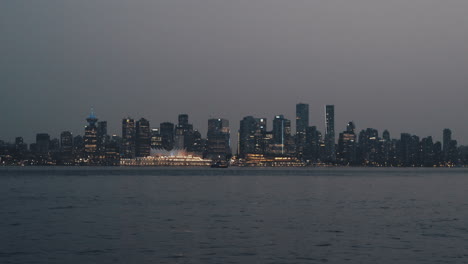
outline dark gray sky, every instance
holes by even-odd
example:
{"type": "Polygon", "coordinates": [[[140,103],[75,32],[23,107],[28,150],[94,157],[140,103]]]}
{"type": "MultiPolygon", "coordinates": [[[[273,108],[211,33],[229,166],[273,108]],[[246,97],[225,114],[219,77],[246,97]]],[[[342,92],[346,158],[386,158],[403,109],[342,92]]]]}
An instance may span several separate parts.
{"type": "Polygon", "coordinates": [[[311,124],[324,131],[324,104],[336,104],[336,131],[342,131],[348,121],[354,120],[358,130],[369,127],[389,130],[394,138],[402,132],[415,133],[420,136],[432,135],[440,141],[443,127],[452,128],[454,137],[464,144],[468,144],[468,0],[243,0],[235,1],[211,0],[120,1],[116,0],[3,1],[0,5],[0,139],[13,140],[15,136],[23,136],[30,143],[38,132],[48,132],[54,137],[64,130],[70,130],[75,134],[82,134],[89,108],[94,107],[98,118],[109,121],[109,132],[120,134],[120,122],[122,117],[147,118],[154,125],[167,121],[176,122],[178,113],[188,113],[194,126],[205,133],[208,117],[224,117],[230,120],[232,130],[237,131],[240,118],[249,114],[270,119],[276,114],[283,114],[294,121],[296,102],[310,103],[311,124]]]}

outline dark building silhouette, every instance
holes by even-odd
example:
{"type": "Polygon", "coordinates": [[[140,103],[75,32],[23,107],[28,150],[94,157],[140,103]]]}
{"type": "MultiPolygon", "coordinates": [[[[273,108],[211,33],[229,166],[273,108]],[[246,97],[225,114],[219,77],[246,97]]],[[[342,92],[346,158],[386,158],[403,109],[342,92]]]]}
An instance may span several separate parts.
{"type": "Polygon", "coordinates": [[[421,166],[421,146],[420,142],[419,137],[406,133],[402,133],[399,145],[400,161],[400,166],[411,167],[417,166],[421,166]]]}
{"type": "Polygon", "coordinates": [[[49,134],[45,133],[40,133],[36,135],[36,150],[37,154],[42,155],[48,155],[49,153],[50,142],[50,138],[49,134]]]}
{"type": "Polygon", "coordinates": [[[142,118],[136,122],[136,157],[145,157],[150,156],[151,141],[151,137],[150,126],[149,121],[143,118],[142,118]]]}
{"type": "Polygon", "coordinates": [[[335,139],[335,116],[334,105],[326,105],[325,108],[326,131],[325,134],[325,161],[328,162],[333,162],[336,160],[335,139]]]}
{"type": "Polygon", "coordinates": [[[120,153],[122,158],[134,158],[136,154],[135,129],[135,124],[134,120],[130,118],[127,118],[122,120],[122,139],[120,153]]]}
{"type": "Polygon", "coordinates": [[[25,154],[26,154],[27,150],[27,143],[26,145],[22,137],[16,137],[15,140],[15,151],[18,158],[19,159],[23,159],[25,154]]]}
{"type": "Polygon", "coordinates": [[[446,129],[443,130],[443,150],[444,162],[448,162],[449,160],[449,151],[452,138],[452,134],[451,130],[446,128],[446,129]]]}
{"type": "Polygon", "coordinates": [[[215,160],[228,159],[231,155],[230,140],[230,136],[229,121],[225,119],[219,118],[217,119],[209,119],[208,121],[207,144],[207,148],[206,157],[215,160]]]}
{"type": "Polygon", "coordinates": [[[191,141],[187,143],[187,151],[195,155],[202,156],[205,149],[206,140],[202,139],[201,133],[197,130],[193,130],[190,139],[191,141]]]}
{"type": "Polygon", "coordinates": [[[445,164],[449,166],[457,164],[458,160],[458,153],[457,142],[456,140],[452,140],[452,131],[449,129],[444,129],[443,132],[443,159],[445,164]]]}
{"type": "Polygon", "coordinates": [[[367,128],[366,130],[362,130],[359,134],[359,159],[360,157],[359,164],[369,166],[376,166],[379,162],[379,149],[380,151],[378,131],[372,128],[367,128]]]}
{"type": "Polygon", "coordinates": [[[178,123],[176,127],[175,128],[175,136],[174,140],[175,148],[180,149],[185,149],[187,150],[192,149],[192,145],[194,144],[193,131],[193,125],[189,123],[189,119],[187,114],[180,114],[178,118],[178,123]]]}
{"type": "Polygon", "coordinates": [[[71,165],[74,163],[73,146],[73,137],[72,133],[68,131],[63,131],[60,136],[61,156],[59,160],[62,165],[71,165]]]}
{"type": "Polygon", "coordinates": [[[354,165],[356,162],[356,141],[355,126],[353,122],[349,122],[345,131],[339,135],[337,155],[337,163],[344,165],[354,165]]]}
{"type": "Polygon", "coordinates": [[[434,146],[433,141],[431,136],[422,139],[420,143],[421,145],[420,149],[421,153],[420,159],[422,167],[423,166],[428,167],[432,167],[435,163],[434,146]]]}
{"type": "Polygon", "coordinates": [[[83,158],[84,152],[84,141],[82,136],[80,135],[78,135],[73,138],[73,154],[75,159],[77,160],[81,158],[83,158]]]}
{"type": "Polygon", "coordinates": [[[434,160],[434,164],[435,166],[439,166],[443,165],[443,160],[442,143],[438,141],[436,142],[435,142],[433,146],[434,160]]]}
{"type": "Polygon", "coordinates": [[[173,149],[174,147],[174,124],[169,122],[164,122],[160,124],[160,133],[162,142],[162,146],[165,150],[169,151],[173,149]]]}
{"type": "Polygon", "coordinates": [[[380,146],[380,150],[379,152],[381,156],[379,159],[380,160],[382,165],[386,166],[390,166],[395,164],[395,157],[394,159],[395,154],[392,140],[391,140],[389,131],[388,130],[384,130],[382,134],[382,138],[380,141],[381,145],[380,146]]]}
{"type": "Polygon", "coordinates": [[[312,163],[316,163],[320,158],[320,153],[321,133],[317,130],[316,126],[311,126],[306,129],[306,143],[304,151],[304,159],[307,160],[312,163]]]}
{"type": "Polygon", "coordinates": [[[189,126],[188,115],[189,114],[179,114],[178,119],[178,126],[184,127],[188,127],[189,126]]]}
{"type": "Polygon", "coordinates": [[[304,150],[306,143],[306,131],[309,126],[309,104],[300,103],[296,105],[296,146],[297,156],[301,158],[303,155],[304,150]]]}

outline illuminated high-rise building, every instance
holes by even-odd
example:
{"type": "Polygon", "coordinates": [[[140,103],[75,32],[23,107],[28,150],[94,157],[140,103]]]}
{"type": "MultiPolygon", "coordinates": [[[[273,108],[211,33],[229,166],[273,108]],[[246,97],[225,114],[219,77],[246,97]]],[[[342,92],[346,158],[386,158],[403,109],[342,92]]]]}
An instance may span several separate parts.
{"type": "Polygon", "coordinates": [[[134,158],[136,153],[135,140],[135,124],[134,119],[128,118],[126,118],[122,120],[122,137],[120,153],[122,158],[134,158]]]}
{"type": "Polygon", "coordinates": [[[356,141],[355,126],[353,122],[349,122],[345,131],[339,135],[337,154],[337,161],[343,165],[353,165],[356,161],[356,141]]]}
{"type": "Polygon", "coordinates": [[[150,156],[151,138],[150,126],[149,121],[143,118],[142,118],[136,122],[136,157],[145,157],[150,156]]]}
{"type": "Polygon", "coordinates": [[[243,118],[240,122],[239,135],[239,148],[238,150],[240,157],[244,157],[246,153],[247,154],[264,154],[266,145],[265,146],[266,123],[266,118],[255,118],[251,116],[248,116],[243,118]]]}
{"type": "Polygon", "coordinates": [[[93,111],[92,110],[90,114],[86,119],[86,120],[89,124],[85,127],[84,144],[84,148],[85,154],[90,162],[92,163],[96,157],[97,153],[97,141],[98,143],[97,136],[97,128],[96,124],[98,120],[95,115],[93,111]]]}
{"type": "Polygon", "coordinates": [[[296,149],[298,157],[302,157],[306,143],[306,130],[309,125],[309,104],[300,103],[296,105],[296,149]]]}
{"type": "Polygon", "coordinates": [[[160,129],[158,128],[154,128],[152,129],[151,130],[151,148],[156,149],[162,149],[162,138],[160,133],[160,129]]]}
{"type": "Polygon", "coordinates": [[[290,155],[294,154],[295,150],[295,146],[294,141],[291,135],[291,120],[287,119],[282,115],[276,115],[273,121],[273,144],[274,142],[273,150],[274,148],[273,154],[282,155],[290,155]]]}

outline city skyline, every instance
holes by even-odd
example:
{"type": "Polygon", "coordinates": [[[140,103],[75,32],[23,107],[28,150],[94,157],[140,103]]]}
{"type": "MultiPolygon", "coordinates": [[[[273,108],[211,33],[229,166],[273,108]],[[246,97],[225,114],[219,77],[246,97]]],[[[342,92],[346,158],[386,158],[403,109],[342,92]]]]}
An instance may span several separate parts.
{"type": "Polygon", "coordinates": [[[374,128],[357,128],[354,121],[347,122],[346,129],[337,133],[335,126],[335,105],[325,105],[325,131],[321,131],[309,123],[309,104],[297,102],[295,123],[283,115],[275,115],[269,129],[268,118],[249,115],[240,120],[237,133],[231,129],[229,120],[220,117],[208,119],[205,138],[190,121],[189,113],[178,114],[177,123],[165,122],[151,125],[150,121],[142,117],[138,120],[128,117],[121,119],[121,134],[108,134],[108,122],[97,117],[93,109],[85,120],[87,124],[84,129],[84,134],[74,135],[68,131],[62,131],[59,139],[51,136],[47,133],[37,133],[35,143],[28,143],[20,136],[15,138],[14,144],[0,140],[0,161],[5,165],[87,165],[160,166],[164,164],[171,166],[194,164],[205,166],[211,161],[215,162],[228,161],[238,166],[387,166],[425,166],[465,166],[468,162],[468,148],[458,142],[449,128],[443,129],[443,140],[439,141],[430,136],[424,136],[403,132],[394,136],[386,129],[380,134],[379,130],[374,128]],[[296,130],[292,129],[295,124],[296,130]]]}
{"type": "MultiPolygon", "coordinates": [[[[0,123],[5,124],[0,132],[0,137],[10,141],[20,134],[28,141],[33,141],[36,133],[68,130],[80,134],[83,126],[74,121],[84,117],[90,107],[95,107],[99,116],[109,122],[109,132],[118,133],[120,119],[127,116],[144,117],[153,123],[175,120],[177,113],[190,113],[193,124],[204,124],[206,118],[220,116],[230,120],[239,120],[248,115],[271,117],[280,113],[293,121],[295,114],[293,105],[300,101],[311,104],[310,122],[324,132],[322,105],[333,104],[337,107],[336,130],[340,132],[351,119],[360,127],[373,127],[380,130],[387,129],[393,134],[403,131],[424,136],[432,135],[441,141],[440,130],[449,126],[462,145],[468,143],[467,90],[468,55],[466,51],[468,18],[464,11],[468,9],[468,2],[423,0],[405,1],[301,1],[259,0],[254,2],[172,1],[144,1],[60,2],[46,0],[27,6],[16,0],[4,3],[0,12],[0,31],[2,38],[0,85],[2,92],[0,99],[0,123]]],[[[232,123],[232,129],[237,130],[238,123],[232,123]]]]}
{"type": "MultiPolygon", "coordinates": [[[[430,132],[422,133],[413,132],[414,128],[409,127],[401,131],[395,131],[386,127],[366,126],[361,126],[358,118],[352,118],[340,124],[338,120],[345,120],[339,117],[347,112],[345,111],[335,115],[335,144],[338,140],[337,136],[339,131],[346,130],[347,124],[352,121],[358,129],[374,128],[380,131],[388,130],[393,135],[403,133],[417,134],[423,137],[431,136],[437,141],[443,141],[443,135],[440,131],[446,128],[450,128],[453,134],[458,140],[461,145],[468,145],[463,139],[463,135],[450,127],[435,126],[431,129],[437,132],[431,135],[430,132]]],[[[0,134],[0,140],[8,142],[13,142],[17,136],[21,136],[25,142],[34,142],[38,133],[47,133],[53,138],[59,138],[61,132],[68,131],[75,135],[84,135],[84,128],[86,124],[77,122],[70,119],[67,123],[72,123],[71,127],[58,131],[51,128],[41,131],[33,129],[9,137],[5,137],[0,134]]],[[[168,120],[156,121],[144,115],[140,116],[126,115],[115,121],[110,121],[97,113],[96,117],[107,122],[106,132],[110,135],[122,135],[122,129],[121,125],[122,119],[128,118],[133,119],[135,123],[141,118],[148,120],[152,124],[158,124],[167,122],[177,124],[177,116],[181,113],[171,113],[172,119],[168,120]]],[[[310,109],[308,113],[309,119],[308,126],[316,126],[319,131],[326,132],[326,116],[325,105],[316,108],[310,107],[309,103],[300,101],[295,104],[304,104],[308,105],[310,109]],[[312,115],[319,116],[317,121],[313,119],[312,115]]],[[[295,114],[288,115],[279,113],[266,115],[260,115],[253,113],[238,118],[238,121],[247,116],[262,117],[266,118],[268,128],[273,128],[273,121],[275,116],[282,115],[291,121],[291,133],[296,135],[296,119],[297,109],[292,108],[291,112],[295,114]]],[[[189,114],[191,123],[195,125],[194,129],[199,131],[205,137],[208,131],[206,123],[209,118],[225,118],[222,116],[211,115],[205,119],[200,124],[195,121],[194,115],[189,114]]],[[[89,117],[90,110],[93,114],[96,108],[92,107],[81,115],[81,119],[85,119],[89,117]]],[[[230,127],[232,131],[238,131],[240,128],[238,122],[231,123],[230,127]]],[[[232,142],[235,149],[237,145],[237,139],[235,137],[232,142]]],[[[336,109],[336,105],[330,104],[336,109]]],[[[226,119],[231,121],[231,119],[227,118],[226,119]]]]}

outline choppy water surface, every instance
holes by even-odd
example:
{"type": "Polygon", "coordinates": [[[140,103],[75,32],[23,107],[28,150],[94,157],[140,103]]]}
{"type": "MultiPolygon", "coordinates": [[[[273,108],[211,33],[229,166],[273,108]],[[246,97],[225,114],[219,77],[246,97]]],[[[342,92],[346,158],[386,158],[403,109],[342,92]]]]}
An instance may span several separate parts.
{"type": "Polygon", "coordinates": [[[326,263],[468,263],[468,169],[251,169],[239,168],[219,169],[139,168],[0,168],[0,263],[326,263]]]}

